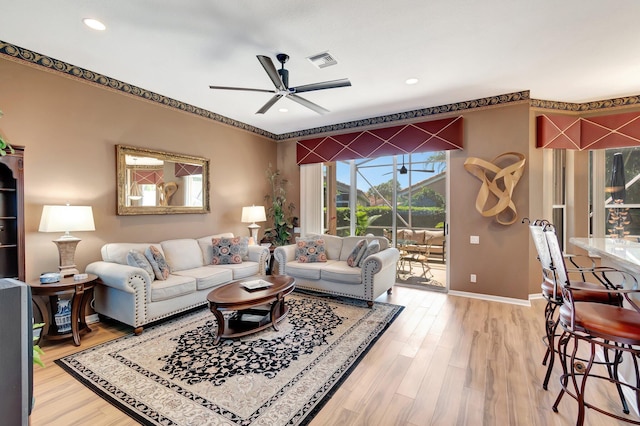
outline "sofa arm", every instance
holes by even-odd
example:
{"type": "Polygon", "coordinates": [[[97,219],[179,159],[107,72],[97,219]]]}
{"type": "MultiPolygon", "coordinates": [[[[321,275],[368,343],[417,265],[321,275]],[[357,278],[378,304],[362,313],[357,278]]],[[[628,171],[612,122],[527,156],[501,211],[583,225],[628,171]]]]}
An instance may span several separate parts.
{"type": "Polygon", "coordinates": [[[100,313],[134,327],[137,335],[142,331],[142,325],[147,324],[147,307],[151,299],[151,287],[152,279],[144,269],[111,262],[99,261],[89,264],[85,270],[98,276],[101,284],[96,290],[95,309],[100,313]]]}
{"type": "Polygon", "coordinates": [[[275,248],[274,253],[274,259],[278,266],[278,272],[283,275],[286,274],[286,263],[290,262],[295,260],[295,254],[296,244],[289,245],[281,246],[275,248]]]}
{"type": "Polygon", "coordinates": [[[98,276],[102,284],[129,293],[135,293],[139,290],[144,290],[150,288],[152,279],[144,269],[136,267],[109,262],[102,261],[98,261],[87,265],[86,272],[94,274],[98,276]]]}
{"type": "Polygon", "coordinates": [[[388,248],[366,258],[361,269],[361,277],[367,300],[371,303],[380,295],[392,288],[395,283],[397,268],[397,264],[400,254],[397,248],[388,248]]]}
{"type": "Polygon", "coordinates": [[[265,275],[268,261],[270,256],[270,252],[268,247],[257,245],[252,245],[248,247],[248,257],[250,261],[258,262],[259,266],[258,275],[265,275]]]}
{"type": "Polygon", "coordinates": [[[363,282],[365,282],[365,275],[372,275],[376,274],[382,270],[392,267],[395,272],[399,258],[399,251],[395,248],[391,247],[369,256],[365,260],[362,267],[362,274],[363,282]]]}

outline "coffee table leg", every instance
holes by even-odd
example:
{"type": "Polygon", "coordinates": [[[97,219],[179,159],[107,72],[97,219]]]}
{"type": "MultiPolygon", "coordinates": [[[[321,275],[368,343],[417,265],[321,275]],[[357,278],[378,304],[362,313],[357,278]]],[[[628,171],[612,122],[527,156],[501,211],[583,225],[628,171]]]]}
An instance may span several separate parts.
{"type": "Polygon", "coordinates": [[[213,305],[210,309],[216,319],[217,323],[217,331],[216,336],[214,342],[214,344],[218,344],[223,333],[224,333],[224,329],[225,325],[224,318],[221,312],[214,306],[213,305]]]}
{"type": "Polygon", "coordinates": [[[282,299],[278,299],[272,303],[271,307],[271,311],[270,316],[271,314],[272,325],[275,331],[279,331],[279,329],[277,323],[281,315],[281,311],[280,308],[282,303],[282,299]]]}

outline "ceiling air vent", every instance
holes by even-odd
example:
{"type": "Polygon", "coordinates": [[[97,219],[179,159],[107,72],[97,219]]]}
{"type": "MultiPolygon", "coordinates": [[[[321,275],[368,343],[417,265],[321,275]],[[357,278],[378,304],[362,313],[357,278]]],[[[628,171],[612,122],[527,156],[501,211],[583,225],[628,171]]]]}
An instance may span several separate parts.
{"type": "Polygon", "coordinates": [[[310,62],[318,68],[324,68],[330,66],[336,65],[338,63],[333,56],[327,52],[322,52],[322,53],[311,56],[307,58],[310,62]]]}

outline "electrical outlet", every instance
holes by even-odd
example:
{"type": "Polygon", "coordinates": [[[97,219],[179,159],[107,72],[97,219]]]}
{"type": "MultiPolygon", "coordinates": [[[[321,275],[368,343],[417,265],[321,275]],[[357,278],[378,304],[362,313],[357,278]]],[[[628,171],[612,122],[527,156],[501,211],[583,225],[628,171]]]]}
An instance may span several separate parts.
{"type": "Polygon", "coordinates": [[[479,244],[479,236],[470,235],[470,244],[479,244]]]}
{"type": "Polygon", "coordinates": [[[476,275],[477,274],[470,274],[470,282],[472,283],[476,283],[477,278],[476,275]]]}

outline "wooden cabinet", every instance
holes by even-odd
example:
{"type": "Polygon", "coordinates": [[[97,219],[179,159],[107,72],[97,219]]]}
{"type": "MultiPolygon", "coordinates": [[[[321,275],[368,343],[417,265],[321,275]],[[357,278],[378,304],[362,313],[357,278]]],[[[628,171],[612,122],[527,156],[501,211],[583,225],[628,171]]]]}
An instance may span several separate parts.
{"type": "Polygon", "coordinates": [[[25,258],[24,205],[24,173],[23,156],[24,152],[22,148],[15,148],[15,153],[0,157],[0,278],[16,278],[25,281],[25,258]]]}

